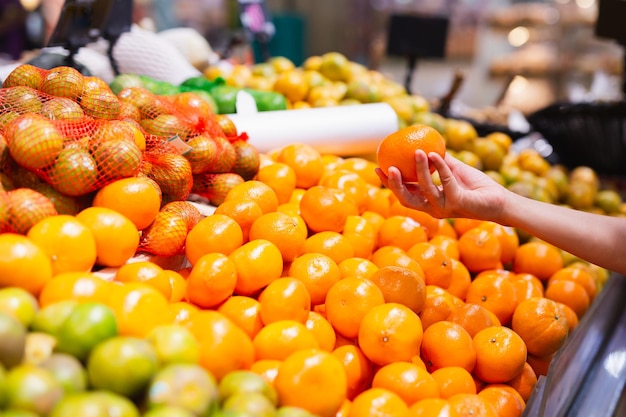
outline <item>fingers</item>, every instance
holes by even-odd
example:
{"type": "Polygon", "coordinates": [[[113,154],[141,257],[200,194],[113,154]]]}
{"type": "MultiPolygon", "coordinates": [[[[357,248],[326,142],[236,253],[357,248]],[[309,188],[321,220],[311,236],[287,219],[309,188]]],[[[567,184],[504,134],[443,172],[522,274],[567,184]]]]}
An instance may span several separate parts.
{"type": "Polygon", "coordinates": [[[428,156],[430,161],[435,167],[439,174],[440,180],[442,185],[444,189],[448,186],[453,183],[454,179],[450,166],[455,164],[458,160],[447,153],[445,156],[445,160],[439,155],[435,153],[430,153],[428,156]]]}

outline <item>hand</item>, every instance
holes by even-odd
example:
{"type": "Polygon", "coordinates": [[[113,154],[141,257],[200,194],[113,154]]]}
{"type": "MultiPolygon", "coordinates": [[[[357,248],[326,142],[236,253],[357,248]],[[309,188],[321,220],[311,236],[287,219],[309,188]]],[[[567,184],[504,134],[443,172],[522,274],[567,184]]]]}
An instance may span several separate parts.
{"type": "Polygon", "coordinates": [[[418,183],[404,183],[400,171],[395,167],[390,167],[387,177],[378,167],[376,171],[384,186],[390,189],[402,204],[410,208],[421,210],[437,218],[447,218],[462,217],[492,220],[499,218],[507,194],[507,190],[481,171],[460,161],[449,154],[445,154],[445,160],[435,153],[431,153],[427,156],[422,150],[416,150],[415,159],[418,183]],[[429,161],[435,166],[440,178],[441,186],[435,184],[429,170],[429,161]]]}

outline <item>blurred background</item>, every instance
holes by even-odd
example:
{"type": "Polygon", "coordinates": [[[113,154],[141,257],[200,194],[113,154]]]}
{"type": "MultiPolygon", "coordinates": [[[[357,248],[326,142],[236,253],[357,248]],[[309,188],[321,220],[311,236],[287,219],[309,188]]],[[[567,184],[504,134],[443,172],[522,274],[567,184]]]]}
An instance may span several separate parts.
{"type": "MultiPolygon", "coordinates": [[[[624,69],[624,47],[617,39],[597,36],[598,0],[556,0],[534,1],[488,0],[267,0],[263,2],[235,0],[133,0],[133,22],[142,27],[157,32],[179,27],[192,28],[207,40],[212,49],[221,57],[235,63],[253,64],[264,61],[270,56],[285,56],[298,66],[308,57],[334,51],[407,85],[411,92],[430,98],[439,98],[449,93],[456,77],[462,74],[462,82],[455,94],[456,102],[471,108],[489,109],[493,107],[512,106],[527,114],[556,100],[613,99],[622,95],[621,82],[624,69]],[[408,29],[406,37],[413,36],[414,44],[443,44],[443,50],[403,53],[397,47],[397,39],[390,39],[392,15],[444,18],[446,26],[444,31],[417,23],[408,29]],[[242,8],[247,3],[261,3],[267,24],[254,37],[242,28],[242,8]]],[[[21,60],[46,45],[46,20],[55,3],[57,8],[64,2],[57,0],[0,0],[0,63],[21,60]]]]}

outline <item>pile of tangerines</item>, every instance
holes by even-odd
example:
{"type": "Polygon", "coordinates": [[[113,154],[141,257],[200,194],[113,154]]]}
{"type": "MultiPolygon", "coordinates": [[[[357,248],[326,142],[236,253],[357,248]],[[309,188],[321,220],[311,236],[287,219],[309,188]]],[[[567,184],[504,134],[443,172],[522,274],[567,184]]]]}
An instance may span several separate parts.
{"type": "Polygon", "coordinates": [[[173,322],[189,328],[198,340],[201,364],[219,380],[233,370],[248,369],[258,373],[274,385],[281,404],[298,406],[322,417],[393,416],[520,416],[540,375],[546,375],[550,362],[597,294],[594,272],[581,262],[566,264],[561,250],[535,239],[521,240],[516,230],[492,222],[463,219],[438,219],[401,205],[373,172],[377,164],[366,158],[323,155],[308,144],[293,143],[263,155],[256,178],[234,186],[211,215],[198,217],[187,229],[171,228],[165,220],[157,231],[163,240],[183,238],[181,253],[170,258],[139,258],[139,231],[150,225],[161,211],[159,190],[144,177],[119,180],[99,191],[93,205],[74,216],[61,215],[44,218],[25,235],[0,234],[0,252],[7,254],[0,266],[0,287],[19,286],[36,295],[42,307],[66,299],[103,302],[115,312],[120,334],[144,337],[156,326],[173,322]]]}

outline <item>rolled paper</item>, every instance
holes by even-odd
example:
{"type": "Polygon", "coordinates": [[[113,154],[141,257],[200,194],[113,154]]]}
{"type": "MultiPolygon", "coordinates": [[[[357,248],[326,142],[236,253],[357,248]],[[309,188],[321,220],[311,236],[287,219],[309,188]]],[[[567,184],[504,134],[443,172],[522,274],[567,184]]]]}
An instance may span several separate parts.
{"type": "Polygon", "coordinates": [[[293,143],[304,143],[312,146],[322,153],[335,154],[339,156],[370,154],[375,152],[379,142],[385,137],[399,128],[397,115],[391,106],[386,103],[365,104],[314,108],[270,111],[254,113],[228,114],[240,133],[244,132],[248,135],[250,143],[263,153],[271,151],[293,143]]]}

